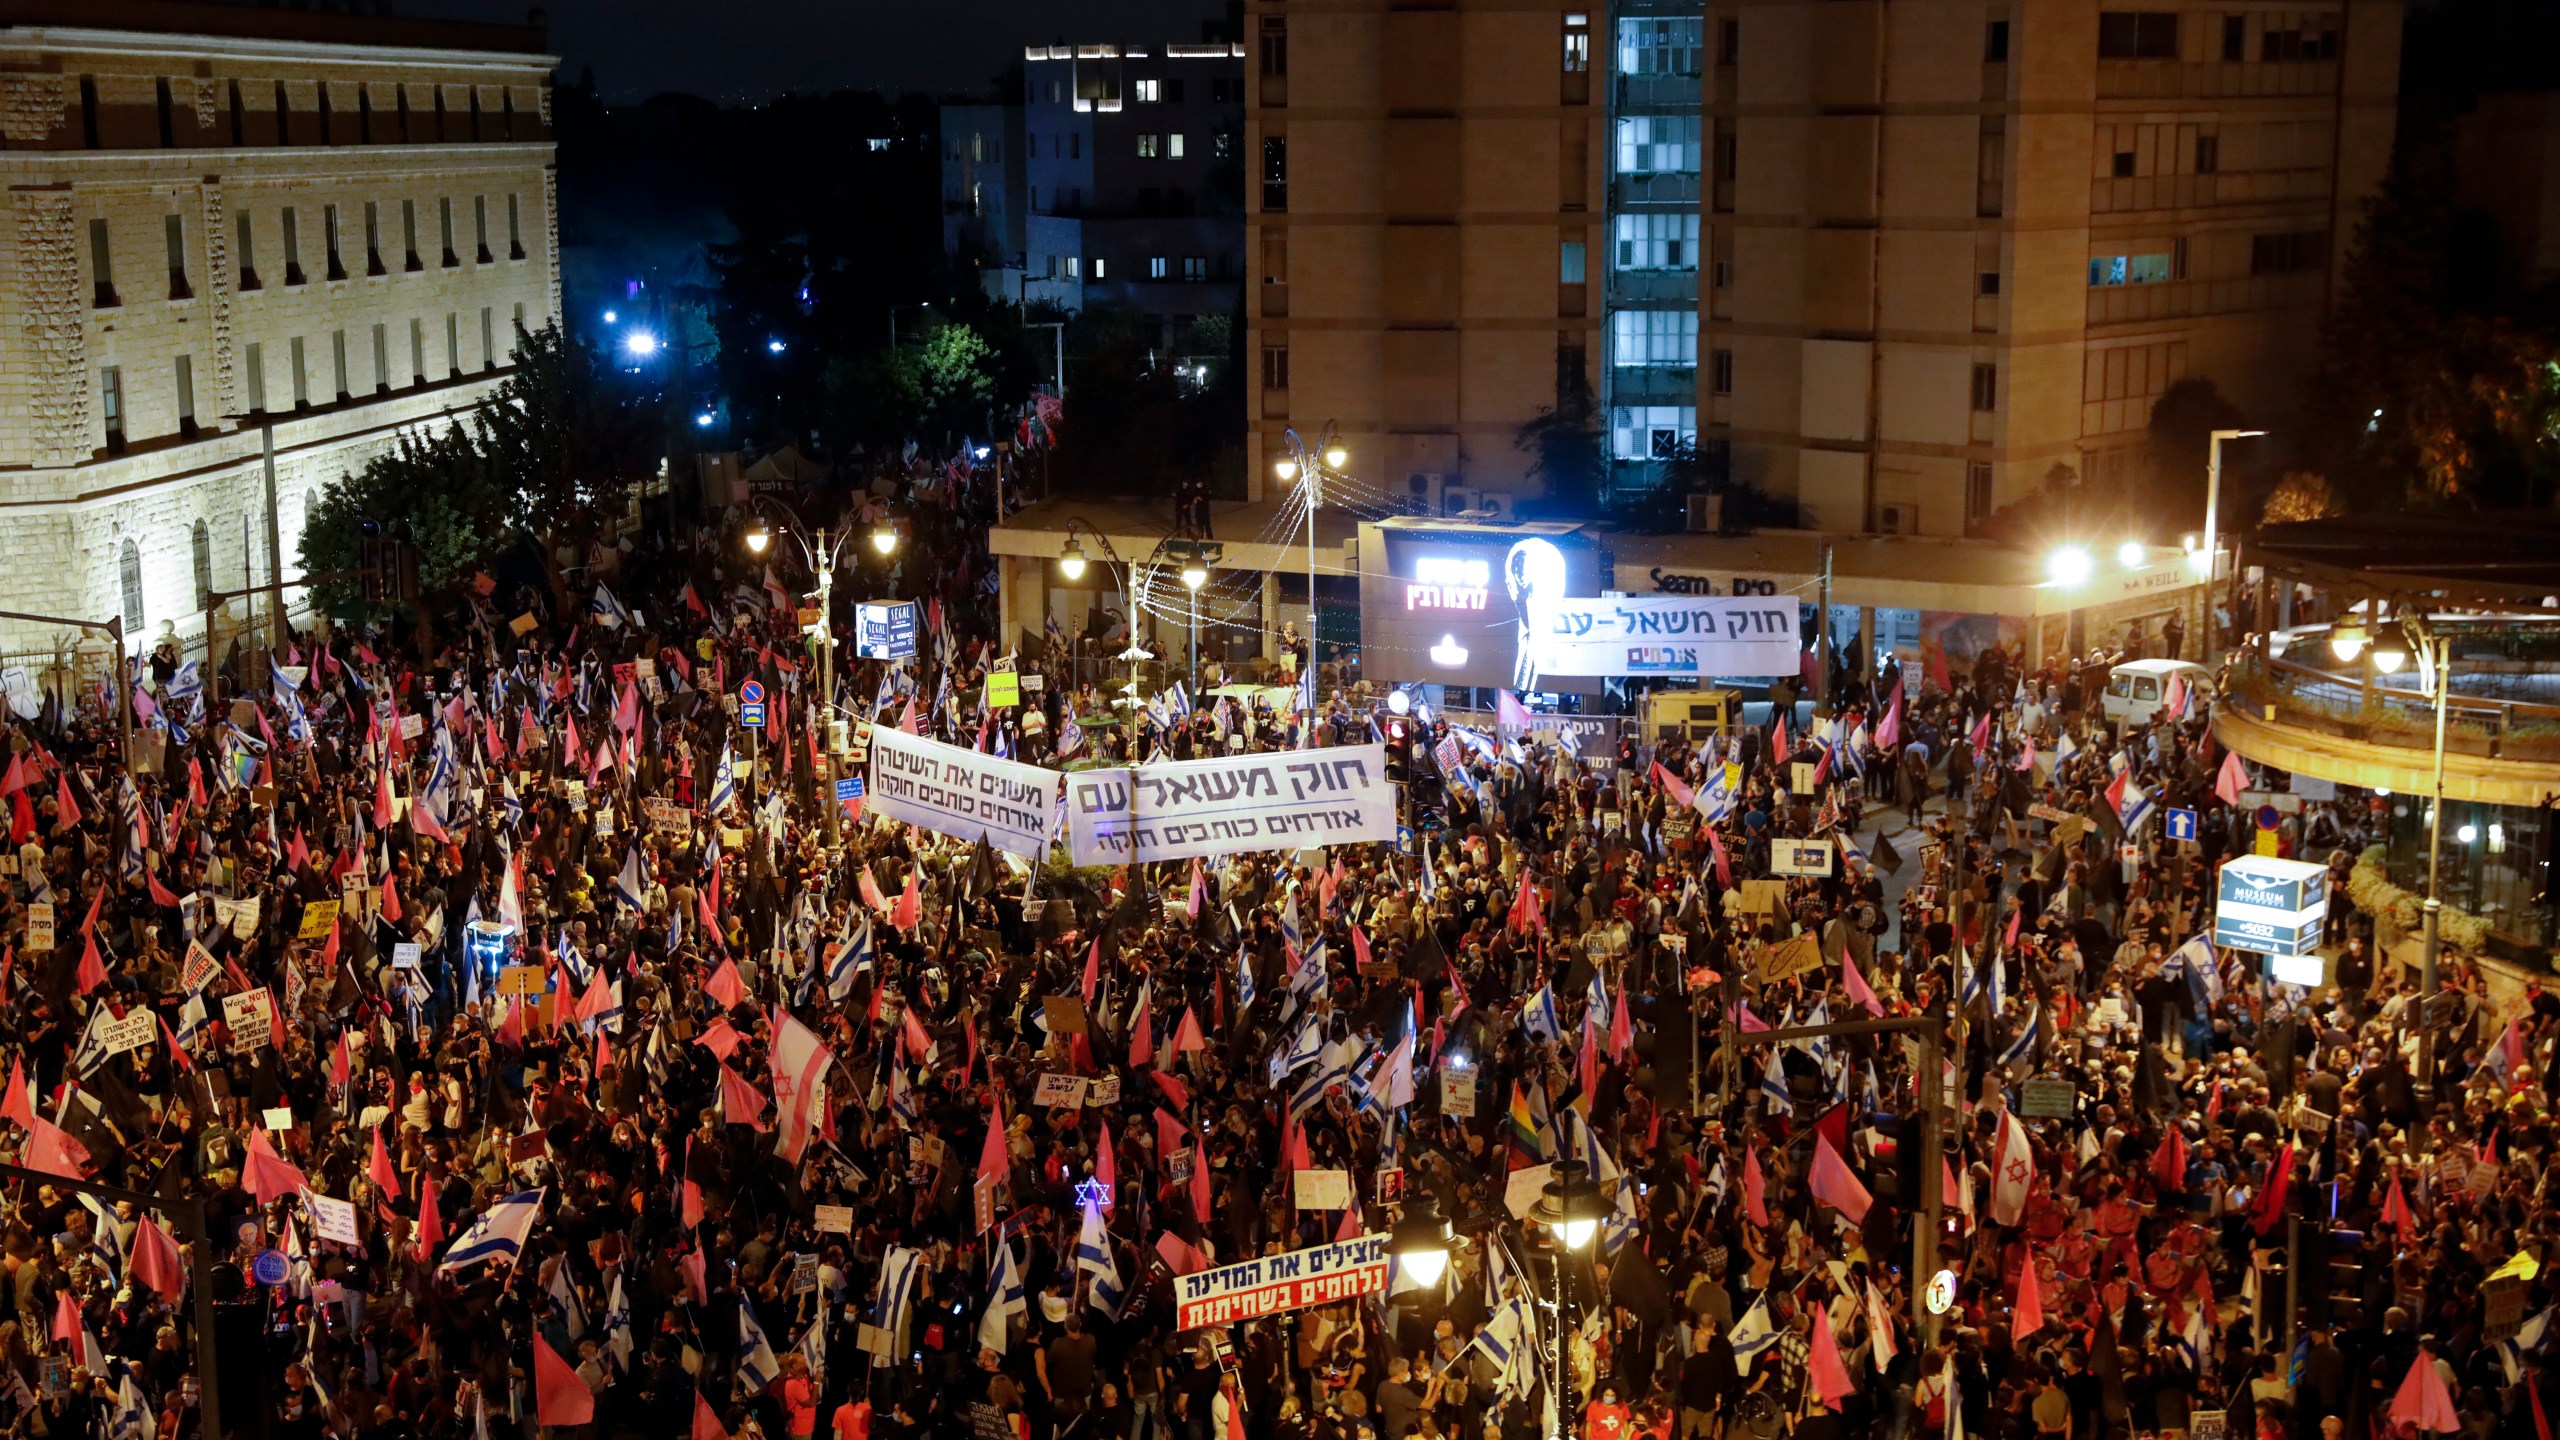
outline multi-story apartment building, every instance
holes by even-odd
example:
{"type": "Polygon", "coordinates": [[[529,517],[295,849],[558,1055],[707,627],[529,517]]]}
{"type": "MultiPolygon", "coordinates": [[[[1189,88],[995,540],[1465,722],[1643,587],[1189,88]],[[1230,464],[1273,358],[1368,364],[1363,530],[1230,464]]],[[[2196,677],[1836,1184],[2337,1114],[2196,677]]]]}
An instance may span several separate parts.
{"type": "Polygon", "coordinates": [[[945,252],[955,263],[972,270],[987,293],[997,299],[1016,299],[1021,295],[1026,253],[1025,224],[1024,109],[1018,105],[990,103],[946,103],[939,108],[945,252]]]}
{"type": "Polygon", "coordinates": [[[1517,429],[1556,400],[1555,367],[1588,366],[1617,483],[1648,485],[1679,446],[1799,506],[1806,526],[1961,537],[2063,465],[2102,484],[2138,454],[2153,401],[2180,378],[2208,378],[2256,422],[2281,424],[2310,362],[2347,236],[2389,158],[2398,65],[2399,0],[2343,0],[2282,10],[2194,0],[1813,0],[1623,0],[1614,8],[1249,3],[1248,206],[1262,283],[1248,325],[1264,371],[1252,420],[1266,461],[1285,427],[1337,421],[1388,492],[1519,492],[1530,486],[1517,429]]]}
{"type": "Polygon", "coordinates": [[[1192,353],[1195,320],[1233,315],[1240,301],[1243,258],[1239,142],[1242,113],[1242,47],[1229,40],[1160,45],[1032,46],[1026,53],[1020,160],[1025,211],[1023,296],[1077,310],[1096,305],[1126,308],[1153,329],[1158,343],[1177,356],[1192,353]]]}
{"type": "MultiPolygon", "coordinates": [[[[0,548],[20,560],[0,582],[0,607],[102,621],[117,615],[137,648],[165,629],[200,633],[206,592],[267,584],[279,559],[288,580],[309,495],[421,423],[440,423],[488,395],[509,363],[516,326],[539,328],[559,313],[555,189],[548,111],[550,58],[533,29],[155,0],[0,0],[0,161],[13,217],[0,231],[0,332],[20,338],[0,355],[0,548]],[[263,450],[271,431],[276,473],[272,555],[263,450]]],[[[10,622],[4,649],[36,649],[54,632],[10,622]]]]}

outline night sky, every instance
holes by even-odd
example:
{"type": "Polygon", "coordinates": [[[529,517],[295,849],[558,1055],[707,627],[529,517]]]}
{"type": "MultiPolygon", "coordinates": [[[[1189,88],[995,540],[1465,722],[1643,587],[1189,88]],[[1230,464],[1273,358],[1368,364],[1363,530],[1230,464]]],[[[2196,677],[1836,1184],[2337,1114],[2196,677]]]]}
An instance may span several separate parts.
{"type": "MultiPolygon", "coordinates": [[[[1028,43],[1161,43],[1198,40],[1201,22],[1224,13],[1223,0],[545,0],[551,49],[564,58],[562,80],[573,81],[589,66],[605,98],[617,102],[675,90],[731,102],[753,102],[782,91],[873,87],[934,92],[980,90],[1028,43]]],[[[398,0],[397,13],[520,22],[527,10],[521,0],[398,0]]]]}

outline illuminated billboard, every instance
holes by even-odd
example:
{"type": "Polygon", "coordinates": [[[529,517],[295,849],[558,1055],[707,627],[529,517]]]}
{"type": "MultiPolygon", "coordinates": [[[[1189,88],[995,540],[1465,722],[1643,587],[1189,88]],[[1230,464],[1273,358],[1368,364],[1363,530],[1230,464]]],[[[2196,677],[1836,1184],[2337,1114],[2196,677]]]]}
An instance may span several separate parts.
{"type": "Polygon", "coordinates": [[[1522,670],[1525,608],[1532,601],[1598,594],[1601,557],[1591,538],[1574,525],[1557,523],[1485,525],[1407,517],[1363,524],[1360,529],[1362,671],[1370,680],[1595,692],[1601,687],[1597,678],[1561,680],[1522,670]]]}

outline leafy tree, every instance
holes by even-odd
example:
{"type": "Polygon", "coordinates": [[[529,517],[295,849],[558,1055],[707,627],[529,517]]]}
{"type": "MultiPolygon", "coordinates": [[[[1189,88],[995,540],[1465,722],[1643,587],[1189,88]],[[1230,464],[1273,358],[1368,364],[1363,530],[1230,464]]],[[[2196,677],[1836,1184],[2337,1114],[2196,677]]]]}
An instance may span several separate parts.
{"type": "MultiPolygon", "coordinates": [[[[2155,541],[2174,539],[2174,532],[2198,527],[2205,507],[2210,440],[2213,430],[2244,428],[2244,416],[2208,378],[2190,378],[2171,383],[2154,403],[2146,429],[2141,471],[2122,499],[2121,519],[2111,514],[2105,518],[2120,525],[2119,534],[2155,541]]],[[[2222,509],[2230,513],[2235,487],[2226,473],[2222,509]]],[[[2232,469],[2235,456],[2226,448],[2225,471],[2232,469]]]]}
{"type": "MultiPolygon", "coordinates": [[[[357,473],[343,474],[322,488],[308,509],[298,551],[304,574],[328,574],[359,569],[367,559],[365,543],[370,540],[402,541],[415,554],[421,598],[451,594],[481,566],[496,547],[484,517],[510,505],[490,484],[491,473],[464,426],[457,423],[439,431],[407,431],[357,473]]],[[[315,599],[326,611],[343,612],[364,604],[363,584],[356,579],[326,580],[314,586],[315,599]]]]}
{"type": "Polygon", "coordinates": [[[2345,503],[2325,476],[2307,470],[2286,473],[2265,501],[2261,515],[2261,524],[2293,523],[2324,518],[2344,513],[2345,503]]]}
{"type": "Polygon", "coordinates": [[[1543,485],[1543,497],[1522,507],[1525,513],[1566,518],[1590,518],[1596,515],[1607,472],[1607,461],[1596,396],[1580,365],[1567,365],[1559,368],[1557,402],[1518,428],[1516,448],[1533,456],[1528,473],[1543,485]]]}
{"type": "Polygon", "coordinates": [[[946,324],[929,332],[915,359],[920,406],[915,418],[928,434],[940,437],[987,433],[989,406],[995,392],[995,353],[975,330],[966,325],[946,324]]]}
{"type": "Polygon", "coordinates": [[[474,410],[476,448],[490,470],[492,486],[506,508],[501,513],[518,533],[543,538],[546,548],[589,542],[626,513],[634,489],[655,476],[665,456],[663,421],[656,398],[603,362],[593,344],[566,338],[555,323],[537,332],[519,331],[514,365],[493,396],[474,410]]]}

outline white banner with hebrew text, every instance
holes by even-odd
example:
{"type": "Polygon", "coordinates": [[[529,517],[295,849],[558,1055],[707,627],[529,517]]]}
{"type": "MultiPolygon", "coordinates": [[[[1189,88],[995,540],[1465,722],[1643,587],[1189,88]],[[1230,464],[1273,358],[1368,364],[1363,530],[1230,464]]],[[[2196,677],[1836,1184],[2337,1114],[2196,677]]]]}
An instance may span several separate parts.
{"type": "Polygon", "coordinates": [[[1070,839],[1076,865],[1111,865],[1329,845],[1395,841],[1397,820],[1396,792],[1387,780],[1382,743],[1081,771],[1069,774],[1070,839]]]}
{"type": "Polygon", "coordinates": [[[991,847],[1042,862],[1051,842],[1058,772],[991,756],[884,726],[874,726],[870,736],[870,771],[865,797],[866,811],[969,842],[983,835],[991,847]]]}
{"type": "Polygon", "coordinates": [[[1537,674],[1558,677],[1792,677],[1799,673],[1802,648],[1798,600],[1793,596],[1710,597],[1682,596],[1533,599],[1525,642],[1537,674]]]}

